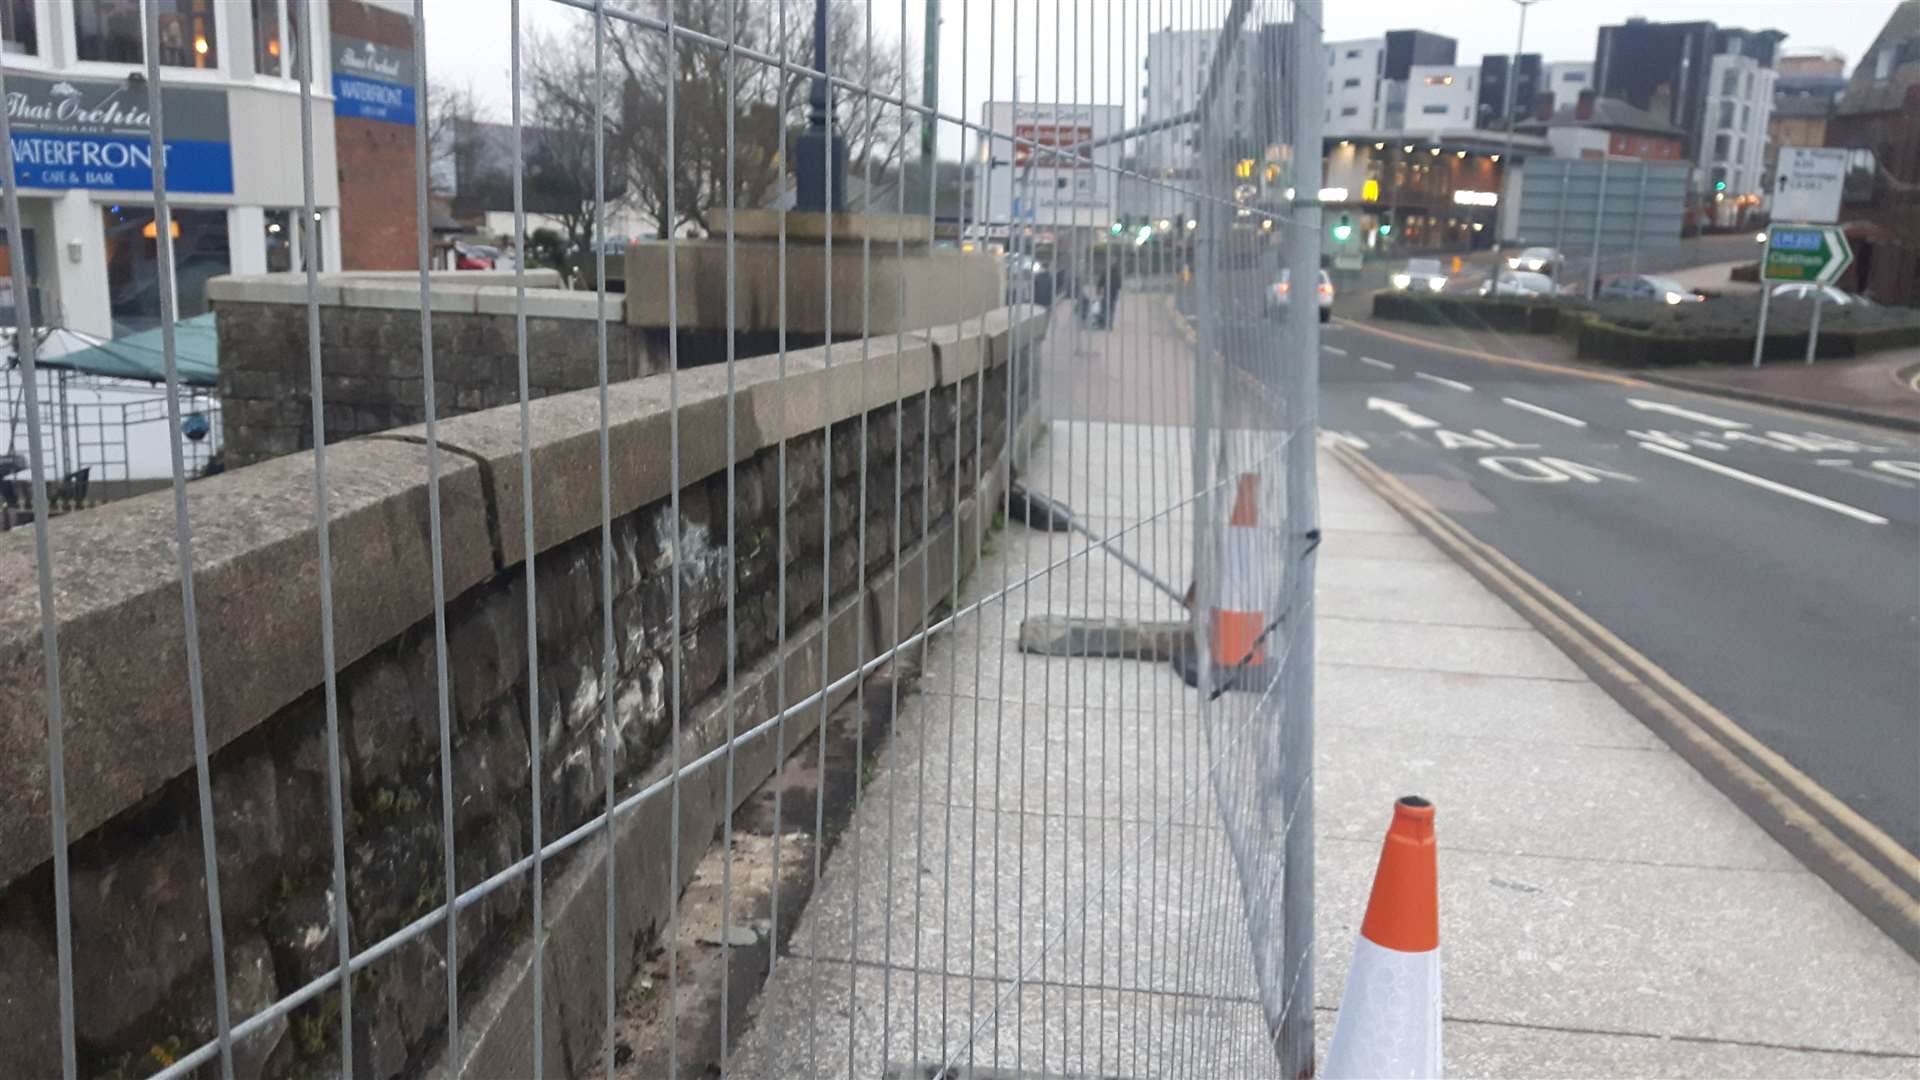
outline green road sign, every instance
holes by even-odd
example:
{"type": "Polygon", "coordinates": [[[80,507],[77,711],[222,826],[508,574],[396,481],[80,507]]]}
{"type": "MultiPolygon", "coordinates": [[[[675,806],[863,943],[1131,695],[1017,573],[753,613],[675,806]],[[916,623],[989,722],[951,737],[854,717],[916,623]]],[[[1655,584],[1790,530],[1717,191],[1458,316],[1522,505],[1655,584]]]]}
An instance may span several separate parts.
{"type": "Polygon", "coordinates": [[[1763,270],[1763,277],[1768,281],[1807,282],[1827,285],[1835,281],[1854,259],[1840,228],[1829,226],[1773,225],[1770,230],[1763,270]]]}

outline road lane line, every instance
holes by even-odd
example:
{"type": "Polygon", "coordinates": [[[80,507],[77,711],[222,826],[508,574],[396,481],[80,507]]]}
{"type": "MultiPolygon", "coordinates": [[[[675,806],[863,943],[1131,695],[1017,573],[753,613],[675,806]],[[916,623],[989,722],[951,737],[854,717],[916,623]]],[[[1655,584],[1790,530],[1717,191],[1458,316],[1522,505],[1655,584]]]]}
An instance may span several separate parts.
{"type": "Polygon", "coordinates": [[[1384,412],[1405,425],[1416,430],[1435,428],[1439,426],[1438,422],[1416,412],[1400,402],[1370,396],[1366,401],[1366,410],[1384,412]]]}
{"type": "Polygon", "coordinates": [[[1414,376],[1464,392],[1472,392],[1473,388],[1468,384],[1418,371],[1415,371],[1414,376]]]}
{"type": "Polygon", "coordinates": [[[1387,370],[1397,370],[1396,365],[1375,358],[1362,356],[1358,359],[1363,363],[1387,370]]]}
{"type": "Polygon", "coordinates": [[[1713,425],[1727,430],[1738,430],[1750,427],[1747,423],[1723,418],[1687,409],[1670,403],[1628,397],[1627,403],[1638,410],[1660,412],[1696,422],[1713,425]]]}
{"type": "Polygon", "coordinates": [[[1344,356],[1348,355],[1347,350],[1330,345],[1322,344],[1322,349],[1327,352],[1339,356],[1344,356]]]}
{"type": "Polygon", "coordinates": [[[1888,519],[1879,515],[1715,462],[1653,443],[1639,442],[1640,448],[1716,473],[1871,524],[1888,524],[1888,519]]]}
{"type": "Polygon", "coordinates": [[[1584,428],[1589,425],[1584,420],[1540,406],[1510,397],[1502,397],[1502,402],[1510,406],[1572,426],[1584,428]]]}

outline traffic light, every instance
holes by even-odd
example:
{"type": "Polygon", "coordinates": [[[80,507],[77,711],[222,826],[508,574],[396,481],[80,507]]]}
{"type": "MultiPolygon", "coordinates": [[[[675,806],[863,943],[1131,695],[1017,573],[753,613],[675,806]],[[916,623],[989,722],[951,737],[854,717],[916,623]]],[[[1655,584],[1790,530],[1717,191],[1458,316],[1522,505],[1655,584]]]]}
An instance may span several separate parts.
{"type": "Polygon", "coordinates": [[[1116,236],[1120,235],[1123,230],[1124,226],[1123,222],[1116,220],[1110,226],[1110,235],[1116,236]]]}
{"type": "Polygon", "coordinates": [[[1716,191],[1725,191],[1727,188],[1727,183],[1723,180],[1717,180],[1714,185],[1716,191]]]}
{"type": "Polygon", "coordinates": [[[1390,236],[1393,228],[1391,224],[1383,222],[1378,227],[1378,234],[1382,237],[1390,236]]]}
{"type": "Polygon", "coordinates": [[[1350,239],[1353,233],[1353,228],[1349,215],[1343,213],[1340,217],[1338,223],[1334,225],[1331,231],[1333,237],[1337,242],[1344,243],[1350,239]]]}

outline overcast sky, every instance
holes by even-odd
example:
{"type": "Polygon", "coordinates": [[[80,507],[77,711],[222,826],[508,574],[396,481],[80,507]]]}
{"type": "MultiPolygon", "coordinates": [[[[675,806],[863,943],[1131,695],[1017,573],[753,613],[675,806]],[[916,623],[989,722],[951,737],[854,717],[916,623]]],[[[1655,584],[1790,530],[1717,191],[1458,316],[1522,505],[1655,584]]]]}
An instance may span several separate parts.
{"type": "MultiPolygon", "coordinates": [[[[1138,98],[1140,35],[1146,27],[1216,27],[1226,0],[942,0],[940,110],[955,112],[965,79],[966,116],[977,120],[989,95],[987,72],[993,68],[995,99],[1013,93],[1014,22],[1017,17],[1021,100],[1052,100],[1058,78],[1060,100],[1127,102],[1131,121],[1138,98]],[[1117,54],[1131,61],[1109,68],[1107,58],[1117,54]],[[1076,61],[1082,90],[1072,92],[1076,61]],[[1080,33],[1070,30],[1077,9],[1080,33]],[[1054,34],[1056,12],[1063,29],[1054,34]]],[[[1528,12],[1525,47],[1549,60],[1593,60],[1597,28],[1640,14],[1663,21],[1711,20],[1726,26],[1783,31],[1787,47],[1833,46],[1855,63],[1885,23],[1899,0],[1540,0],[1528,12]]],[[[1512,52],[1519,8],[1512,0],[1331,0],[1324,4],[1327,40],[1377,36],[1389,29],[1424,29],[1457,39],[1459,63],[1475,63],[1483,54],[1512,52]]],[[[429,73],[433,79],[469,84],[504,120],[509,102],[509,0],[426,0],[429,73]]],[[[874,0],[871,9],[875,37],[897,38],[905,14],[909,47],[919,56],[927,0],[874,0]]],[[[590,15],[549,0],[521,0],[526,26],[557,32],[592,20],[590,15]]],[[[811,0],[759,0],[788,3],[790,25],[803,26],[811,11],[811,0]]],[[[943,157],[959,153],[958,136],[942,132],[943,157]]],[[[1256,0],[1256,10],[1281,10],[1276,0],[1256,0]]]]}

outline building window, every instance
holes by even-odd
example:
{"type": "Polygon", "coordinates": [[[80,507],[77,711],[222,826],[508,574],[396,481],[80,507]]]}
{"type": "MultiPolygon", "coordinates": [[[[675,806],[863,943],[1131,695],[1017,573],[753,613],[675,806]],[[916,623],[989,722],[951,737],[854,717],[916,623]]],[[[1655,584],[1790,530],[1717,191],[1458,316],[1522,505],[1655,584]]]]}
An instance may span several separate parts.
{"type": "Polygon", "coordinates": [[[1340,115],[1343,117],[1351,117],[1357,115],[1358,109],[1354,106],[1342,107],[1340,115]]]}
{"type": "Polygon", "coordinates": [[[1738,93],[1739,81],[1739,71],[1728,68],[1723,74],[1721,94],[1725,96],[1733,96],[1738,93]]]}
{"type": "Polygon", "coordinates": [[[1752,98],[1754,91],[1754,74],[1750,69],[1745,75],[1743,97],[1752,98]]]}
{"type": "Polygon", "coordinates": [[[1873,79],[1877,82],[1885,81],[1890,78],[1895,65],[1896,51],[1892,46],[1882,48],[1876,52],[1874,58],[1873,79]]]}
{"type": "Polygon", "coordinates": [[[1429,115],[1443,115],[1448,112],[1448,106],[1443,103],[1423,106],[1422,113],[1429,115]]]}
{"type": "Polygon", "coordinates": [[[1360,58],[1362,54],[1361,49],[1348,49],[1345,54],[1345,59],[1356,59],[1360,58]]]}
{"type": "Polygon", "coordinates": [[[1737,140],[1736,149],[1737,156],[1735,160],[1739,162],[1745,162],[1747,159],[1747,141],[1744,137],[1737,140]]]}
{"type": "MultiPolygon", "coordinates": [[[[74,7],[76,49],[79,60],[115,63],[143,63],[144,21],[141,0],[90,0],[74,7]]],[[[216,29],[215,0],[150,0],[159,10],[158,63],[167,66],[206,69],[219,67],[216,29]]]]}
{"type": "Polygon", "coordinates": [[[1451,75],[1430,75],[1425,78],[1426,85],[1431,86],[1449,86],[1453,84],[1455,78],[1451,75]]]}
{"type": "Polygon", "coordinates": [[[1720,106],[1718,127],[1724,129],[1733,127],[1735,114],[1735,104],[1731,101],[1721,101],[1720,106]]]}
{"type": "Polygon", "coordinates": [[[7,55],[37,55],[37,17],[35,0],[0,0],[0,51],[7,55]]]}
{"type": "Polygon", "coordinates": [[[258,74],[277,76],[290,73],[293,61],[286,53],[282,30],[283,26],[280,0],[251,0],[254,25],[255,69],[258,74]]]}
{"type": "Polygon", "coordinates": [[[1729,135],[1723,133],[1715,136],[1714,141],[1713,160],[1723,162],[1728,160],[1731,142],[1729,135]]]}
{"type": "Polygon", "coordinates": [[[1578,71],[1563,72],[1561,76],[1561,81],[1570,84],[1584,84],[1586,81],[1586,73],[1578,71]]]}
{"type": "Polygon", "coordinates": [[[1343,88],[1357,88],[1360,84],[1360,78],[1349,78],[1344,80],[1342,84],[1343,88]]]}
{"type": "MultiPolygon", "coordinates": [[[[157,260],[157,222],[152,208],[142,206],[118,205],[102,209],[112,318],[115,337],[160,326],[160,283],[157,260]]],[[[179,318],[207,313],[206,284],[211,278],[231,272],[226,209],[175,209],[171,212],[174,234],[175,276],[179,318]]]]}
{"type": "Polygon", "coordinates": [[[1742,130],[1746,130],[1750,123],[1750,107],[1743,103],[1740,108],[1740,126],[1742,130]]]}

